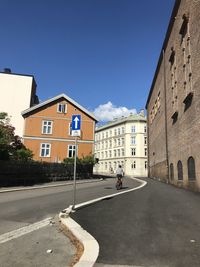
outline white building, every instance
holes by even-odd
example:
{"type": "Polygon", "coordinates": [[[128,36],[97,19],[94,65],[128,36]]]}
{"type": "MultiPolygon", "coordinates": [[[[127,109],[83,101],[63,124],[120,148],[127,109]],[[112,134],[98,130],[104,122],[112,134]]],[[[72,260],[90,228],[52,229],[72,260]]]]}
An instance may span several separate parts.
{"type": "Polygon", "coordinates": [[[147,129],[146,118],[142,109],[140,113],[135,115],[131,114],[127,117],[123,117],[110,122],[100,127],[95,130],[95,156],[98,160],[98,162],[94,168],[94,172],[99,173],[111,174],[116,172],[118,165],[122,165],[125,175],[128,175],[138,177],[147,177],[147,129]]]}
{"type": "Polygon", "coordinates": [[[22,111],[38,103],[38,99],[36,95],[36,83],[32,75],[25,75],[12,73],[10,69],[4,69],[4,72],[0,72],[0,112],[6,112],[10,118],[10,124],[15,127],[15,134],[21,137],[23,136],[24,120],[21,114],[22,111]]]}

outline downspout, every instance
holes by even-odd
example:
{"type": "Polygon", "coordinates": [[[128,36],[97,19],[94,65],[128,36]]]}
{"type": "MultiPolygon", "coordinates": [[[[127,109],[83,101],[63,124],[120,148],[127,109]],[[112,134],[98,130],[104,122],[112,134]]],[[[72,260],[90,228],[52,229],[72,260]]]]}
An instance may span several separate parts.
{"type": "Polygon", "coordinates": [[[169,183],[169,157],[168,153],[169,155],[168,148],[168,133],[167,116],[167,101],[166,97],[167,93],[166,75],[165,52],[163,48],[163,64],[164,80],[164,96],[165,100],[164,98],[165,114],[165,133],[166,153],[167,175],[167,183],[169,183]]]}

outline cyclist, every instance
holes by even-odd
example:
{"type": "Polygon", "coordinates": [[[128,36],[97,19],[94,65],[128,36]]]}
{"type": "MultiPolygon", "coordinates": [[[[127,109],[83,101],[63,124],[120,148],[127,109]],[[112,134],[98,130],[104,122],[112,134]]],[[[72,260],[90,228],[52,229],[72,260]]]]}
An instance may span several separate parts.
{"type": "Polygon", "coordinates": [[[121,189],[122,188],[122,184],[123,170],[121,165],[119,165],[116,172],[117,181],[116,186],[117,189],[121,189]]]}

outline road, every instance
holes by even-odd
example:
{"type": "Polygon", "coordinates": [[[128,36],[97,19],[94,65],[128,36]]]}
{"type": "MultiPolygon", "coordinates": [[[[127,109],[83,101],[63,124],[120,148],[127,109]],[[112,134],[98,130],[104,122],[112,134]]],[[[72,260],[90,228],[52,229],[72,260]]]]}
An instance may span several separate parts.
{"type": "Polygon", "coordinates": [[[200,267],[200,215],[199,210],[200,194],[191,192],[173,187],[173,186],[147,179],[148,184],[141,189],[96,203],[92,205],[81,209],[76,212],[72,216],[80,225],[96,238],[100,246],[100,253],[95,267],[112,266],[118,266],[157,267],[200,267]]]}
{"type": "MultiPolygon", "coordinates": [[[[64,186],[31,190],[15,192],[11,192],[0,194],[0,234],[7,232],[44,219],[50,217],[54,216],[60,212],[61,210],[66,208],[73,203],[73,185],[67,185],[69,186],[64,186]]],[[[79,184],[77,184],[76,197],[76,203],[80,203],[96,198],[104,196],[109,194],[116,193],[116,190],[114,186],[115,182],[115,179],[110,178],[103,181],[79,184]]],[[[127,187],[123,190],[139,185],[139,183],[135,181],[129,180],[127,187]]]]}
{"type": "MultiPolygon", "coordinates": [[[[67,186],[63,186],[23,191],[3,193],[0,193],[0,267],[9,267],[14,265],[17,267],[38,267],[42,266],[47,267],[52,267],[56,266],[63,267],[69,266],[75,254],[75,248],[59,229],[59,225],[55,215],[57,215],[62,209],[66,208],[73,203],[73,188],[72,184],[67,186]],[[37,230],[38,220],[40,224],[42,219],[45,225],[37,230]],[[53,225],[45,218],[53,217],[53,225]],[[47,250],[52,250],[52,253],[47,254],[47,250]],[[11,234],[11,239],[7,238],[11,234]],[[27,233],[28,229],[31,231],[27,233]]],[[[115,179],[106,179],[106,180],[84,184],[77,184],[76,204],[114,193],[116,193],[115,184],[115,179]]],[[[139,183],[131,180],[130,179],[122,191],[139,185],[139,183]]]]}

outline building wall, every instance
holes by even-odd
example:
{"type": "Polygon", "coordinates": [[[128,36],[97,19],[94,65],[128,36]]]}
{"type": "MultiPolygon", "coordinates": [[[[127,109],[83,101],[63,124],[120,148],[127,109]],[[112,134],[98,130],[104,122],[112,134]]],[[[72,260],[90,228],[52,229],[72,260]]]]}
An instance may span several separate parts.
{"type": "Polygon", "coordinates": [[[165,64],[163,58],[159,70],[150,99],[147,106],[148,112],[149,134],[149,176],[155,176],[162,179],[164,173],[168,175],[169,182],[176,185],[189,188],[200,191],[200,159],[199,155],[200,147],[200,141],[199,137],[200,127],[200,77],[199,73],[200,65],[200,30],[200,1],[196,1],[182,0],[178,9],[174,17],[174,23],[167,43],[165,49],[165,64]],[[151,124],[150,115],[152,108],[155,104],[156,97],[159,90],[161,91],[161,103],[160,110],[151,124]],[[195,161],[196,180],[191,181],[188,176],[188,161],[189,157],[193,157],[195,161]],[[166,82],[166,112],[167,134],[165,137],[165,109],[161,107],[165,104],[164,81],[161,86],[158,85],[163,78],[166,82]],[[182,162],[183,170],[183,181],[178,176],[178,170],[177,165],[180,160],[182,162]],[[189,17],[187,27],[183,27],[184,17],[185,13],[185,18],[189,17]],[[162,157],[166,144],[167,146],[166,157],[162,157]],[[188,98],[185,97],[193,95],[192,100],[184,103],[188,98]],[[170,167],[173,163],[174,174],[172,174],[170,167]],[[185,34],[183,34],[182,28],[186,29],[185,34]],[[164,65],[166,77],[163,72],[164,65]],[[162,160],[158,158],[164,158],[162,166],[162,160]],[[156,175],[152,170],[156,169],[156,175]],[[167,155],[168,157],[168,168],[167,165],[167,155]],[[153,156],[153,151],[156,154],[153,156]]]}
{"type": "Polygon", "coordinates": [[[147,153],[147,146],[144,139],[146,136],[146,143],[147,141],[147,133],[145,132],[146,122],[145,116],[140,122],[135,115],[126,118],[120,119],[117,121],[111,122],[102,127],[96,129],[96,133],[95,150],[95,154],[96,158],[99,158],[99,163],[95,165],[94,171],[96,172],[108,174],[115,174],[118,165],[122,165],[125,175],[143,177],[147,176],[147,155],[144,154],[147,153]],[[133,144],[131,138],[135,137],[136,144],[133,144]],[[132,149],[135,149],[135,155],[132,155],[132,149]],[[135,132],[132,131],[132,126],[135,126],[135,132]]]}
{"type": "Polygon", "coordinates": [[[22,111],[30,107],[31,103],[31,99],[35,91],[36,85],[34,87],[34,80],[32,76],[26,76],[14,74],[6,73],[0,73],[0,92],[1,96],[0,101],[0,112],[6,112],[11,119],[10,122],[15,128],[15,134],[21,136],[22,138],[23,134],[23,128],[24,120],[21,114],[22,111]]]}
{"type": "Polygon", "coordinates": [[[81,138],[78,138],[78,157],[81,158],[88,155],[92,155],[94,151],[94,135],[95,121],[86,114],[76,107],[62,98],[38,109],[29,113],[27,117],[25,117],[25,126],[24,143],[27,147],[33,151],[35,160],[44,161],[55,162],[59,162],[68,157],[68,145],[75,145],[75,138],[71,136],[70,130],[70,126],[72,115],[79,114],[81,115],[81,138]],[[51,144],[51,151],[50,156],[46,157],[42,157],[40,154],[40,149],[41,143],[47,143],[51,144]],[[52,131],[50,134],[46,134],[42,133],[42,129],[43,121],[52,121],[52,131]],[[57,113],[57,105],[60,103],[67,105],[67,113],[57,113]]]}

